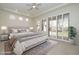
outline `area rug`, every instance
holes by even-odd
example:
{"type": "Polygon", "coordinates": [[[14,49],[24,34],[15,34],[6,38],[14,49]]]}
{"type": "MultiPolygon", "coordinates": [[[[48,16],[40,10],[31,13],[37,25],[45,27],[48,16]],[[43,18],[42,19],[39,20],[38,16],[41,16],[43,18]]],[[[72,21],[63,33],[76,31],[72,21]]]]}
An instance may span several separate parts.
{"type": "Polygon", "coordinates": [[[46,42],[39,45],[23,53],[23,55],[46,55],[49,50],[55,46],[58,42],[51,40],[47,40],[46,42]]]}
{"type": "Polygon", "coordinates": [[[2,42],[0,42],[0,55],[4,55],[4,43],[2,42]]]}
{"type": "Polygon", "coordinates": [[[11,52],[8,46],[8,43],[5,43],[8,41],[1,41],[0,44],[0,55],[10,55],[11,53],[11,52]]]}

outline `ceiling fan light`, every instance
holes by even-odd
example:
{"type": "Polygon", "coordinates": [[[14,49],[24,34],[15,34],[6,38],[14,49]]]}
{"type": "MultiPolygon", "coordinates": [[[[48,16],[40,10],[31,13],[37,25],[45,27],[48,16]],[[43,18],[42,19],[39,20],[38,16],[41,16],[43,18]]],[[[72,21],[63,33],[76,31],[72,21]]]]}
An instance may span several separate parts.
{"type": "Polygon", "coordinates": [[[36,8],[36,6],[31,6],[34,8],[36,8]]]}

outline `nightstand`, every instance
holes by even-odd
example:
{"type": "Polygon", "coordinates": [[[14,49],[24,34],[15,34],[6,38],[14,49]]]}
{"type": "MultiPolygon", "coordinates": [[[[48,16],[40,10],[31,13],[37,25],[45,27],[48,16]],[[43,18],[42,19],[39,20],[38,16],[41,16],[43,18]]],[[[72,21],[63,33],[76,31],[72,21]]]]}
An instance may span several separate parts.
{"type": "Polygon", "coordinates": [[[9,40],[9,35],[7,34],[0,34],[0,41],[5,41],[9,40]]]}

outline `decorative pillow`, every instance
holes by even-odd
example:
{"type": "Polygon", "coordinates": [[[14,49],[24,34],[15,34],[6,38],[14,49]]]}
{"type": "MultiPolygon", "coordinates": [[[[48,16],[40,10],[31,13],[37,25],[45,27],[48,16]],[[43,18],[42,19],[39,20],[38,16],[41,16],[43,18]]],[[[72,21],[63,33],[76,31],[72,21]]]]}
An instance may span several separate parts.
{"type": "Polygon", "coordinates": [[[18,33],[18,30],[16,29],[12,29],[12,33],[18,33]]]}
{"type": "Polygon", "coordinates": [[[26,29],[18,29],[19,34],[20,33],[23,32],[27,32],[26,29]]]}

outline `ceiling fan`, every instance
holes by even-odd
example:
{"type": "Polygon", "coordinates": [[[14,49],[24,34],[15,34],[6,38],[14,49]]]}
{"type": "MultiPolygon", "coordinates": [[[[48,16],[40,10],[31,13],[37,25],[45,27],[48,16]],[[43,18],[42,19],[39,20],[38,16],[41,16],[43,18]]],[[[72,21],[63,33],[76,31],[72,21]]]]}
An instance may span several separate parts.
{"type": "Polygon", "coordinates": [[[42,4],[39,3],[33,3],[31,4],[27,4],[25,5],[30,7],[31,8],[27,10],[33,10],[34,9],[38,10],[40,5],[42,4]]]}

